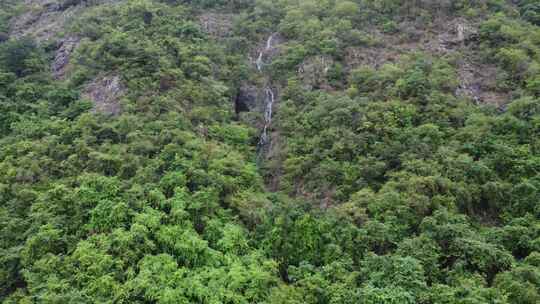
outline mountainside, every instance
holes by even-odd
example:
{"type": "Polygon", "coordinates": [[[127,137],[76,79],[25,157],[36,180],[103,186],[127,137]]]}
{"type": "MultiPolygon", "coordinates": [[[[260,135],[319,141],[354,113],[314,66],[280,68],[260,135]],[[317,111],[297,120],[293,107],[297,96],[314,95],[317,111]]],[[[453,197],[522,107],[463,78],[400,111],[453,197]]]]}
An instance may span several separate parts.
{"type": "Polygon", "coordinates": [[[0,303],[313,303],[540,304],[540,3],[535,0],[412,1],[377,0],[3,0],[0,4],[0,303]]]}

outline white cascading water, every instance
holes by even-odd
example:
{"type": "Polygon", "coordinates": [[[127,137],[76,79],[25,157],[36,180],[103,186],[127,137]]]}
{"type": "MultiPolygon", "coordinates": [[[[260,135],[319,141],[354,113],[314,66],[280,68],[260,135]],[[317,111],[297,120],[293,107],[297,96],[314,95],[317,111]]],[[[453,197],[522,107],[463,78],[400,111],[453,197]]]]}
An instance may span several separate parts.
{"type": "Polygon", "coordinates": [[[276,33],[272,34],[268,37],[266,45],[266,51],[270,50],[271,48],[271,44],[274,37],[274,34],[276,33]]]}
{"type": "Polygon", "coordinates": [[[274,94],[271,88],[266,88],[265,91],[265,100],[266,106],[264,116],[264,125],[262,133],[260,138],[259,145],[261,147],[265,147],[268,142],[268,136],[267,131],[272,121],[272,116],[273,106],[275,99],[274,94]]]}
{"type": "Polygon", "coordinates": [[[256,61],[255,62],[257,69],[260,73],[262,70],[262,68],[264,64],[263,57],[264,53],[272,49],[272,41],[274,37],[274,34],[271,34],[268,38],[267,40],[265,49],[262,49],[259,53],[256,61]]]}
{"type": "Polygon", "coordinates": [[[257,59],[255,62],[256,66],[258,71],[260,72],[262,71],[263,61],[262,56],[263,58],[263,51],[260,51],[257,59]]]}
{"type": "MultiPolygon", "coordinates": [[[[265,90],[265,104],[264,121],[264,125],[262,133],[260,138],[259,145],[260,148],[265,147],[269,142],[268,129],[272,122],[273,106],[275,99],[274,93],[271,87],[269,85],[265,90]]],[[[262,68],[264,64],[263,57],[265,53],[271,50],[272,46],[272,42],[275,34],[271,34],[268,38],[266,42],[266,47],[260,51],[257,59],[255,63],[258,71],[262,73],[262,68]]]]}

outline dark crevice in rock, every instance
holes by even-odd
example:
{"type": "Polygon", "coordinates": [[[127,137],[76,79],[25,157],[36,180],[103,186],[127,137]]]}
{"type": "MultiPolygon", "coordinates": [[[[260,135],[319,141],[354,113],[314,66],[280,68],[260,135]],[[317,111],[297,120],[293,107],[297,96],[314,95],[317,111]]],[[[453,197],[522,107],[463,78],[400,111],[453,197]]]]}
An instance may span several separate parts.
{"type": "Polygon", "coordinates": [[[235,112],[237,115],[243,112],[247,112],[254,111],[258,108],[262,108],[262,105],[259,100],[258,95],[258,90],[256,87],[249,85],[244,85],[239,88],[234,100],[235,112]]]}
{"type": "Polygon", "coordinates": [[[250,110],[247,103],[246,104],[245,96],[244,96],[239,92],[236,96],[234,104],[235,112],[237,115],[243,112],[249,112],[250,110]]]}

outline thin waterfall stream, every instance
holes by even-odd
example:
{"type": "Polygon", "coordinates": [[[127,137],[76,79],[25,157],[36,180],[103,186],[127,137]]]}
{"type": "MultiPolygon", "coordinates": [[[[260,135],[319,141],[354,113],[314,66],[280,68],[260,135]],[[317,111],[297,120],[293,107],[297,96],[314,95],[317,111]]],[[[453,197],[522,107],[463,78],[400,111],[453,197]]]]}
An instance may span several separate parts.
{"type": "MultiPolygon", "coordinates": [[[[275,95],[270,83],[272,82],[267,76],[264,92],[264,101],[265,105],[264,110],[264,125],[261,133],[260,138],[258,145],[258,150],[263,151],[267,147],[270,142],[270,138],[268,132],[268,130],[272,122],[273,108],[275,100],[275,95]]],[[[264,55],[268,52],[272,50],[272,44],[274,37],[277,33],[272,33],[267,39],[265,47],[259,51],[257,59],[255,63],[257,70],[261,73],[263,72],[263,68],[266,63],[264,61],[264,55]]]]}
{"type": "Polygon", "coordinates": [[[261,72],[264,64],[263,57],[265,53],[271,50],[272,46],[272,41],[274,37],[275,33],[272,33],[267,39],[266,43],[266,47],[260,51],[256,60],[255,63],[258,71],[261,72]]]}
{"type": "Polygon", "coordinates": [[[269,127],[272,121],[272,116],[273,106],[275,99],[274,94],[271,88],[266,88],[265,91],[265,104],[266,104],[264,116],[264,125],[263,130],[261,134],[259,143],[259,147],[264,147],[269,143],[268,130],[269,127]]]}

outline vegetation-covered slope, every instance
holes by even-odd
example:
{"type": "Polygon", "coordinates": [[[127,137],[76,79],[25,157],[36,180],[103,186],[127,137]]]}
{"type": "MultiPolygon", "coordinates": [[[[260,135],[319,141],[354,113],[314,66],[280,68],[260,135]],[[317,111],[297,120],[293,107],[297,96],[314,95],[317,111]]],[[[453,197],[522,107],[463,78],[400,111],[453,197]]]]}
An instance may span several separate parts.
{"type": "Polygon", "coordinates": [[[474,1],[262,0],[216,1],[132,0],[31,0],[1,2],[0,12],[0,300],[4,303],[507,303],[540,303],[540,27],[540,6],[534,1],[478,0],[474,1]]]}

